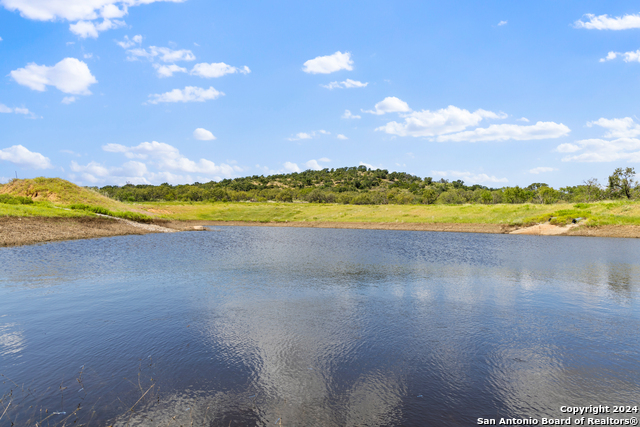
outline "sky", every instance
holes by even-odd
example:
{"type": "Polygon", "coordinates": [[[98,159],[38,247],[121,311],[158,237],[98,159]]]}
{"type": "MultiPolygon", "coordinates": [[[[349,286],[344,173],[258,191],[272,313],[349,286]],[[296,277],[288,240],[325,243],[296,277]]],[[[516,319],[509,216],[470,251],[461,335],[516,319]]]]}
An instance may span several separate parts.
{"type": "Polygon", "coordinates": [[[603,183],[616,167],[638,167],[640,157],[640,5],[630,1],[430,1],[300,1],[107,0],[0,0],[0,184],[14,178],[59,177],[88,186],[206,182],[238,177],[360,165],[495,187],[546,183],[557,188],[597,178],[603,183]]]}

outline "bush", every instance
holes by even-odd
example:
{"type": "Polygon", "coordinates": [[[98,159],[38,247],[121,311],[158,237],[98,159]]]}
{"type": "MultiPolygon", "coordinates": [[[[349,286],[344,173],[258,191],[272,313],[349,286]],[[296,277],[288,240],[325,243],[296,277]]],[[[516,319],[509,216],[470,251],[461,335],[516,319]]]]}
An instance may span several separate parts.
{"type": "Polygon", "coordinates": [[[35,202],[29,197],[13,196],[6,194],[1,194],[0,197],[0,203],[9,204],[18,204],[27,205],[32,204],[35,202]]]}

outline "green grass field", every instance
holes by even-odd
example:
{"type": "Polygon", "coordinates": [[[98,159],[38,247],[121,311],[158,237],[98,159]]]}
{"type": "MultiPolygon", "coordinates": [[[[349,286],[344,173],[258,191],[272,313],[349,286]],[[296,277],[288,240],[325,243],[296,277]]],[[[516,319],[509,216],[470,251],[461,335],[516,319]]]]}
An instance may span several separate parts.
{"type": "Polygon", "coordinates": [[[459,205],[347,205],[342,204],[247,202],[224,203],[194,202],[156,202],[131,204],[115,201],[93,191],[57,178],[38,178],[31,180],[15,180],[0,187],[0,194],[29,198],[35,202],[31,204],[14,204],[0,203],[0,216],[28,216],[61,217],[91,216],[100,213],[137,220],[147,220],[146,216],[171,220],[193,220],[271,222],[300,222],[313,221],[334,222],[411,223],[448,223],[526,225],[550,221],[562,225],[578,217],[584,218],[586,226],[613,225],[640,225],[640,202],[618,201],[608,201],[592,203],[526,204],[508,204],[486,205],[477,204],[459,205]]]}
{"type": "Polygon", "coordinates": [[[341,222],[393,222],[416,223],[469,223],[519,225],[545,222],[552,218],[552,223],[563,224],[577,217],[586,218],[589,225],[640,224],[640,203],[624,202],[602,202],[587,204],[557,204],[549,205],[527,204],[474,205],[355,205],[299,203],[148,203],[135,205],[138,211],[145,212],[160,218],[183,220],[245,221],[255,222],[316,221],[341,222]]]}

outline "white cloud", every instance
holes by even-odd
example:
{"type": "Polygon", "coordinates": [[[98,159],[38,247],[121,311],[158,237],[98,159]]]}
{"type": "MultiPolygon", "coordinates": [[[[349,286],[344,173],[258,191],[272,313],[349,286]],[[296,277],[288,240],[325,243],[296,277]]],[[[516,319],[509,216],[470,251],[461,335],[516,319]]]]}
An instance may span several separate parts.
{"type": "Polygon", "coordinates": [[[181,72],[187,73],[187,69],[183,67],[180,67],[174,64],[168,65],[153,64],[153,67],[157,70],[158,77],[162,78],[167,77],[171,77],[174,73],[181,72]]]}
{"type": "Polygon", "coordinates": [[[319,56],[313,59],[306,61],[303,65],[303,71],[307,73],[316,74],[327,74],[341,70],[347,70],[351,71],[353,68],[353,62],[351,59],[351,52],[342,53],[339,51],[331,55],[325,56],[319,56]]]}
{"type": "Polygon", "coordinates": [[[50,159],[39,153],[30,151],[22,145],[15,145],[8,148],[0,149],[0,160],[7,161],[23,167],[34,169],[47,169],[52,167],[50,159]]]}
{"type": "Polygon", "coordinates": [[[569,153],[578,151],[582,148],[581,147],[577,145],[569,143],[565,143],[558,145],[555,150],[555,151],[563,153],[569,153]]]}
{"type": "Polygon", "coordinates": [[[556,150],[562,152],[575,152],[582,151],[582,153],[565,157],[561,160],[567,162],[573,161],[576,162],[606,162],[619,161],[640,162],[640,139],[634,138],[619,138],[614,140],[594,139],[589,139],[576,141],[575,145],[571,145],[571,151],[565,149],[566,147],[557,146],[556,150]],[[579,147],[574,150],[573,147],[579,147]]]}
{"type": "Polygon", "coordinates": [[[92,93],[88,89],[90,85],[97,83],[96,79],[91,73],[86,63],[74,58],[65,58],[53,66],[38,65],[34,63],[30,63],[26,67],[11,71],[10,75],[17,83],[38,91],[44,91],[48,85],[53,86],[65,93],[77,95],[88,95],[92,93]]]}
{"type": "Polygon", "coordinates": [[[173,63],[181,61],[192,61],[196,59],[195,55],[189,49],[183,49],[175,50],[170,48],[164,47],[150,46],[148,51],[143,48],[138,48],[127,50],[129,60],[136,60],[139,58],[146,58],[150,60],[158,59],[163,62],[169,63],[173,63]]]}
{"type": "Polygon", "coordinates": [[[534,125],[520,125],[508,124],[492,125],[487,128],[477,128],[473,130],[456,133],[448,135],[440,135],[435,139],[439,142],[447,142],[452,141],[456,142],[465,141],[471,142],[517,140],[521,141],[557,138],[567,135],[571,130],[565,125],[552,122],[543,122],[539,121],[534,125]]]}
{"type": "Polygon", "coordinates": [[[361,110],[364,112],[377,115],[382,115],[386,113],[399,112],[410,112],[411,110],[407,103],[403,101],[396,97],[386,97],[383,101],[379,102],[374,106],[375,110],[361,110]]]}
{"type": "Polygon", "coordinates": [[[576,21],[574,24],[575,28],[579,28],[603,30],[620,30],[640,28],[640,15],[637,14],[633,15],[627,15],[620,17],[610,17],[606,14],[597,16],[593,14],[585,14],[584,16],[590,20],[585,22],[581,20],[576,21]]]}
{"type": "MultiPolygon", "coordinates": [[[[480,109],[472,113],[465,109],[461,109],[451,105],[446,108],[435,111],[425,110],[417,111],[404,115],[405,120],[404,123],[390,122],[376,130],[399,136],[429,137],[454,132],[459,132],[471,126],[476,126],[485,118],[502,118],[505,116],[488,111],[480,109]]],[[[378,110],[378,104],[376,104],[376,110],[378,110]]]]}
{"type": "Polygon", "coordinates": [[[630,138],[640,136],[640,125],[634,122],[634,120],[630,117],[626,117],[624,118],[619,118],[609,119],[601,118],[592,122],[587,122],[587,126],[591,127],[595,125],[602,127],[608,130],[604,137],[607,138],[621,138],[628,137],[630,138]]]}
{"type": "Polygon", "coordinates": [[[211,132],[203,128],[197,128],[193,133],[193,137],[198,140],[208,141],[209,140],[215,140],[216,138],[211,132]]]}
{"type": "Polygon", "coordinates": [[[181,2],[186,0],[66,0],[62,1],[50,0],[0,0],[0,4],[10,11],[18,11],[22,17],[33,20],[48,21],[64,20],[77,23],[70,26],[72,31],[82,37],[97,37],[98,32],[124,25],[123,21],[115,21],[116,18],[121,18],[127,15],[129,7],[153,3],[158,1],[173,2],[181,2]],[[102,22],[97,23],[93,22],[102,18],[102,22]]]}
{"type": "Polygon", "coordinates": [[[616,59],[619,54],[618,52],[610,51],[605,58],[602,58],[598,61],[600,62],[604,62],[616,59]]]}
{"type": "Polygon", "coordinates": [[[601,58],[598,62],[604,62],[608,61],[613,60],[620,56],[623,58],[624,62],[640,62],[640,49],[635,51],[631,51],[622,53],[613,51],[610,51],[605,58],[601,58]]]}
{"type": "Polygon", "coordinates": [[[292,173],[295,172],[301,172],[301,170],[296,163],[289,162],[285,162],[283,165],[285,170],[288,172],[292,173]]]}
{"type": "Polygon", "coordinates": [[[321,86],[331,90],[337,88],[360,88],[368,86],[368,82],[363,83],[363,82],[353,80],[349,79],[344,80],[346,81],[339,82],[335,81],[330,83],[326,85],[321,85],[321,86]]]}
{"type": "Polygon", "coordinates": [[[93,57],[93,53],[85,53],[87,54],[83,54],[83,58],[85,59],[89,59],[93,57]]]}
{"type": "Polygon", "coordinates": [[[128,49],[133,46],[137,44],[141,44],[142,40],[142,36],[140,35],[136,35],[131,39],[129,39],[129,37],[125,35],[124,40],[122,41],[116,41],[116,45],[117,44],[124,49],[128,49]]]}
{"type": "Polygon", "coordinates": [[[208,89],[198,87],[188,86],[183,90],[177,89],[161,94],[153,94],[149,95],[150,99],[148,102],[152,104],[179,102],[204,102],[208,100],[213,100],[225,94],[216,90],[212,86],[208,89]]]}
{"type": "Polygon", "coordinates": [[[328,158],[324,157],[319,159],[318,160],[318,161],[323,162],[330,162],[332,161],[328,158]]]}
{"type": "Polygon", "coordinates": [[[36,116],[26,108],[20,107],[11,108],[1,103],[0,104],[0,113],[11,113],[27,115],[31,116],[31,118],[36,118],[36,116]]]}
{"type": "Polygon", "coordinates": [[[312,159],[305,163],[307,169],[317,170],[321,170],[324,168],[320,165],[319,165],[318,161],[312,159]]]}
{"type": "Polygon", "coordinates": [[[520,117],[522,118],[517,119],[517,121],[520,121],[528,123],[530,122],[530,120],[524,117],[520,117]]]}
{"type": "Polygon", "coordinates": [[[0,41],[3,41],[2,37],[0,37],[0,41]]]}
{"type": "Polygon", "coordinates": [[[338,134],[337,137],[337,139],[343,140],[347,140],[349,138],[347,137],[346,136],[342,134],[338,134]]]}
{"type": "Polygon", "coordinates": [[[103,32],[108,30],[126,26],[125,22],[121,20],[113,20],[104,18],[101,23],[95,23],[91,21],[79,21],[74,24],[70,24],[69,28],[71,32],[82,38],[98,38],[99,32],[103,32]]]}
{"type": "Polygon", "coordinates": [[[500,26],[507,25],[508,21],[504,20],[501,21],[496,25],[500,26]]]}
{"type": "Polygon", "coordinates": [[[489,183],[507,183],[509,179],[505,178],[497,178],[497,177],[488,175],[484,173],[476,174],[471,172],[463,171],[458,171],[450,170],[448,171],[433,171],[431,172],[433,176],[438,176],[454,178],[461,179],[465,182],[474,184],[489,183]]]}
{"type": "Polygon", "coordinates": [[[293,141],[307,139],[311,139],[316,136],[320,134],[328,135],[331,133],[325,130],[317,130],[319,131],[306,132],[302,132],[298,133],[293,137],[288,138],[289,141],[293,141]]]}
{"type": "Polygon", "coordinates": [[[537,167],[532,169],[531,169],[528,171],[532,174],[538,174],[548,172],[557,171],[558,169],[550,167],[537,167]]]}
{"type": "Polygon", "coordinates": [[[124,145],[111,143],[102,147],[104,151],[108,152],[124,154],[127,158],[132,159],[148,160],[149,164],[153,165],[163,171],[167,170],[188,173],[198,173],[212,175],[233,176],[236,172],[242,170],[237,166],[232,166],[224,163],[218,165],[211,161],[206,159],[201,159],[197,162],[189,159],[182,155],[177,148],[165,143],[154,142],[144,142],[136,146],[129,147],[124,145]]]}
{"type": "Polygon", "coordinates": [[[70,104],[76,101],[78,99],[74,96],[67,96],[62,99],[61,103],[66,104],[70,104]]]}
{"type": "Polygon", "coordinates": [[[355,115],[350,112],[350,110],[345,110],[344,114],[340,117],[346,119],[359,119],[362,117],[359,115],[355,115]]]}
{"type": "Polygon", "coordinates": [[[232,74],[237,73],[248,74],[252,71],[246,66],[239,68],[220,62],[222,63],[200,63],[195,65],[189,74],[205,78],[216,78],[221,77],[227,74],[232,74]]]}

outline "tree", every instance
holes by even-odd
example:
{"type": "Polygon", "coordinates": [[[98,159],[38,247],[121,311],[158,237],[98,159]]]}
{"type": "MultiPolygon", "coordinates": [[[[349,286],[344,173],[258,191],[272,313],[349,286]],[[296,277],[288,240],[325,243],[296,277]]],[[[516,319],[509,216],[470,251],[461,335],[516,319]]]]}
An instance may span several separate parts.
{"type": "Polygon", "coordinates": [[[626,197],[631,200],[633,187],[636,183],[634,179],[635,175],[635,169],[628,167],[624,169],[622,168],[617,168],[612,175],[608,177],[609,183],[608,189],[614,194],[619,194],[626,197]]]}
{"type": "Polygon", "coordinates": [[[601,191],[601,186],[596,178],[592,178],[583,182],[584,186],[584,192],[587,203],[593,200],[597,200],[599,195],[601,191]]]}

